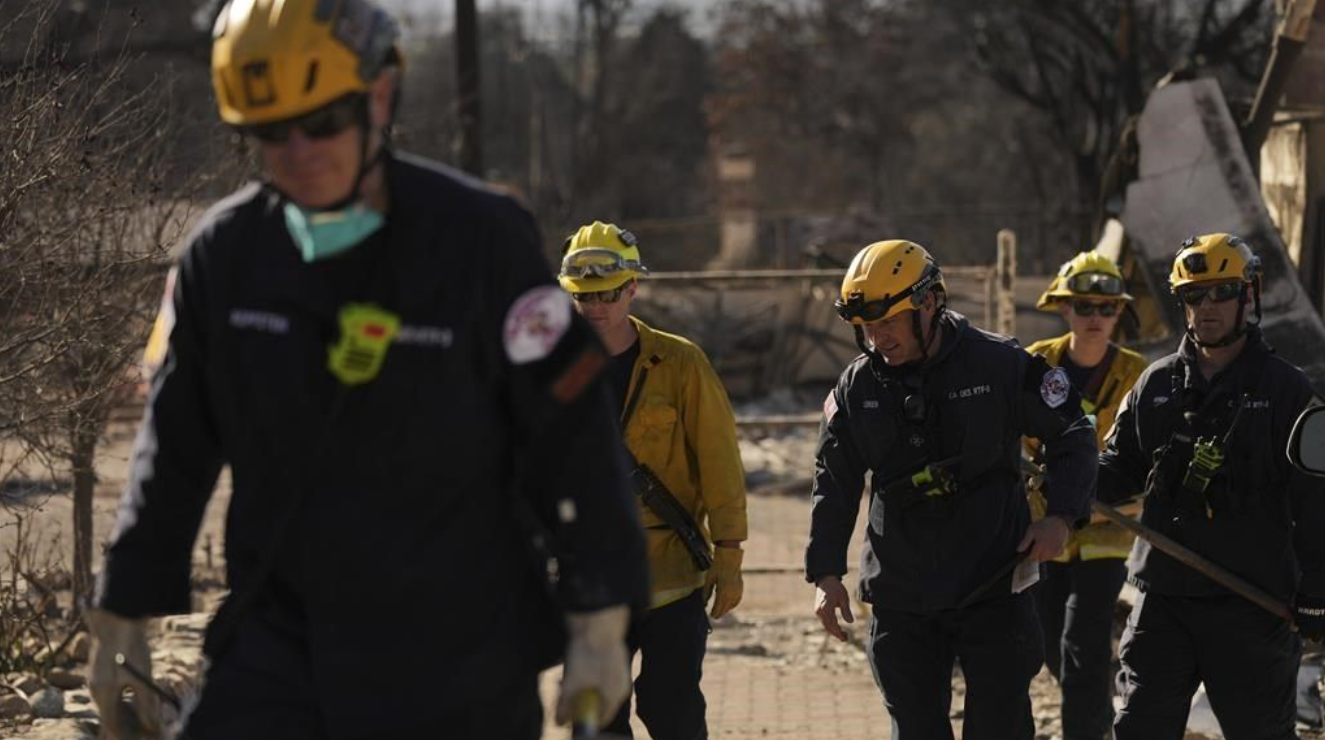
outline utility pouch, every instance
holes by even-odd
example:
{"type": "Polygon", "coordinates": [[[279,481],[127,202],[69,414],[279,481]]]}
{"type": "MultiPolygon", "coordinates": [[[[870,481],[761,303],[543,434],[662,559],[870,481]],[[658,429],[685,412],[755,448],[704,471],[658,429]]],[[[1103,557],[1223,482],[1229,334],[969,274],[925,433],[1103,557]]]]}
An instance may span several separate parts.
{"type": "Polygon", "coordinates": [[[1204,505],[1207,518],[1214,518],[1208,490],[1210,483],[1223,465],[1224,451],[1218,440],[1207,438],[1199,438],[1193,448],[1193,453],[1182,482],[1183,488],[1196,495],[1204,505]]]}
{"type": "Polygon", "coordinates": [[[1224,458],[1224,452],[1217,440],[1206,438],[1199,438],[1193,448],[1193,455],[1183,480],[1183,486],[1195,492],[1204,494],[1213,478],[1222,466],[1224,458]]]}
{"type": "Polygon", "coordinates": [[[924,497],[944,496],[956,490],[956,482],[946,469],[927,465],[919,471],[913,474],[910,478],[911,485],[918,494],[924,497]]]}
{"type": "Polygon", "coordinates": [[[923,465],[909,473],[900,475],[884,484],[882,490],[885,500],[897,501],[903,507],[923,500],[937,501],[957,491],[958,482],[951,469],[960,461],[959,456],[945,460],[923,465]]]}

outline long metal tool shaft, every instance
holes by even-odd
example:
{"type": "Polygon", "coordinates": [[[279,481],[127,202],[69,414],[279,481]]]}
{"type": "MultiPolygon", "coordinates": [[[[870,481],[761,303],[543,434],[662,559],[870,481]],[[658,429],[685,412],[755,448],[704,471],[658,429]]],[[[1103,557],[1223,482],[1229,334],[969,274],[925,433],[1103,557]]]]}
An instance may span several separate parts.
{"type": "Polygon", "coordinates": [[[1286,604],[1210,560],[1140,522],[1128,517],[1109,505],[1095,500],[1091,505],[1094,511],[1148,541],[1156,548],[1289,623],[1294,626],[1293,614],[1286,604]]]}

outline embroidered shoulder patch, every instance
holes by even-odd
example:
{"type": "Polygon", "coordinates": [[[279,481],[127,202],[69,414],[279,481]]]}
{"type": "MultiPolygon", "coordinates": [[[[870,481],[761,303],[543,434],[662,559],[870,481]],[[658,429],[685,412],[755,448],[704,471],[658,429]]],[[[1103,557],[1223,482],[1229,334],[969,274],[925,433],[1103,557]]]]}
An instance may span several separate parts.
{"type": "Polygon", "coordinates": [[[503,330],[503,341],[506,354],[512,363],[518,365],[533,362],[547,357],[565,334],[571,323],[572,311],[569,295],[557,286],[545,285],[530,289],[516,299],[506,315],[503,330]]]}
{"type": "Polygon", "coordinates": [[[835,399],[835,391],[830,391],[824,401],[823,406],[823,412],[826,421],[831,421],[838,409],[837,403],[835,399]]]}
{"type": "Polygon", "coordinates": [[[1045,404],[1051,408],[1058,408],[1068,399],[1071,389],[1070,381],[1065,370],[1060,367],[1056,367],[1049,370],[1042,378],[1040,389],[1040,395],[1045,404]]]}

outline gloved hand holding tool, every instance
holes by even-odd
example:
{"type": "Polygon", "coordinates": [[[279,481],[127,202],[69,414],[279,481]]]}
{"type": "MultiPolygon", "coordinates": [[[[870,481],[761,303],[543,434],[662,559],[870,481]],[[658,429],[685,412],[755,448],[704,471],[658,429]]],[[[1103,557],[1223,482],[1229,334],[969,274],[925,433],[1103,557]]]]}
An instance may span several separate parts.
{"type": "MultiPolygon", "coordinates": [[[[610,720],[629,694],[631,687],[629,657],[626,645],[626,637],[629,620],[629,608],[624,605],[616,605],[598,611],[568,614],[567,619],[569,637],[560,694],[556,709],[556,721],[563,725],[571,721],[576,712],[575,702],[589,701],[582,696],[588,692],[596,692],[598,699],[595,727],[610,720]]],[[[574,717],[578,720],[591,718],[574,717]]]]}
{"type": "Polygon", "coordinates": [[[739,547],[731,547],[720,544],[714,548],[714,562],[706,574],[705,604],[712,597],[712,607],[709,615],[714,619],[719,619],[737,606],[741,601],[743,594],[743,581],[741,571],[743,552],[739,547]]]}
{"type": "Polygon", "coordinates": [[[87,678],[91,694],[100,712],[103,736],[115,740],[143,740],[162,737],[162,714],[158,689],[139,680],[124,664],[129,664],[140,676],[150,676],[151,659],[146,637],[145,620],[125,618],[103,610],[89,609],[85,616],[92,640],[87,678]],[[127,699],[124,694],[126,689],[132,690],[132,699],[127,699]]]}

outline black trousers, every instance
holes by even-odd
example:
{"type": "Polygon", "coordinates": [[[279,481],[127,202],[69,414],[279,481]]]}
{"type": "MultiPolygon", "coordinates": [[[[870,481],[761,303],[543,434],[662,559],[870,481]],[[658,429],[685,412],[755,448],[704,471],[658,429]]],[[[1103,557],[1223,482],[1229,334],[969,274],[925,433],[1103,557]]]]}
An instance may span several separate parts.
{"type": "Polygon", "coordinates": [[[1113,727],[1117,740],[1180,740],[1184,735],[1192,696],[1203,681],[1213,711],[1227,740],[1282,740],[1295,738],[1295,693],[1301,643],[1285,622],[1238,596],[1189,598],[1144,592],[1135,605],[1119,650],[1123,668],[1117,681],[1124,703],[1113,727]]]}
{"type": "MultiPolygon", "coordinates": [[[[653,740],[706,740],[708,736],[706,720],[706,702],[700,687],[707,639],[710,629],[703,599],[703,589],[699,589],[683,599],[653,610],[633,627],[628,637],[632,658],[637,650],[641,656],[640,672],[634,683],[636,711],[653,740]]],[[[628,697],[616,716],[603,731],[633,738],[630,723],[631,701],[628,697]]]]}
{"type": "Polygon", "coordinates": [[[1091,559],[1065,563],[1051,562],[1045,564],[1044,579],[1035,587],[1034,596],[1043,630],[1046,664],[1059,683],[1062,695],[1062,727],[1064,740],[1106,740],[1110,738],[1114,712],[1112,702],[1113,668],[1112,628],[1115,606],[1126,576],[1126,564],[1122,558],[1091,559]]]}
{"type": "Polygon", "coordinates": [[[955,660],[960,661],[967,687],[962,737],[966,740],[1032,740],[1035,733],[1029,694],[1030,682],[1043,663],[1042,639],[1031,596],[1025,592],[988,601],[963,609],[921,614],[875,608],[870,624],[870,664],[892,719],[892,740],[953,740],[950,718],[952,668],[955,660]]]}
{"type": "MultiPolygon", "coordinates": [[[[180,740],[311,740],[352,739],[325,721],[313,683],[307,644],[298,617],[260,606],[247,616],[224,655],[208,667],[198,705],[188,717],[180,740]]],[[[430,713],[423,706],[415,716],[382,716],[377,737],[509,738],[513,740],[538,740],[542,731],[542,711],[536,675],[514,677],[509,688],[454,712],[430,713]]],[[[363,680],[391,682],[391,676],[366,676],[363,680]]],[[[377,713],[380,709],[365,703],[364,713],[377,713]]]]}

